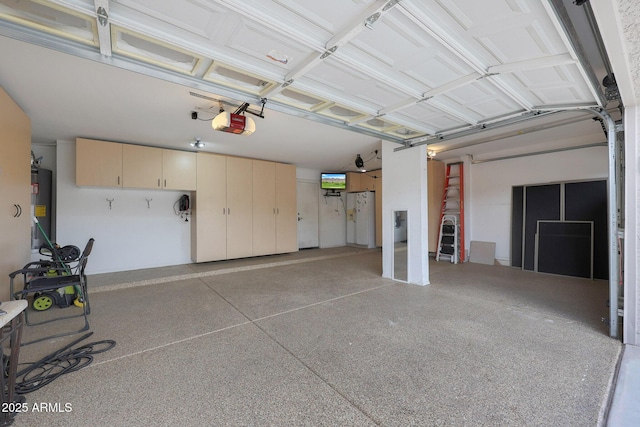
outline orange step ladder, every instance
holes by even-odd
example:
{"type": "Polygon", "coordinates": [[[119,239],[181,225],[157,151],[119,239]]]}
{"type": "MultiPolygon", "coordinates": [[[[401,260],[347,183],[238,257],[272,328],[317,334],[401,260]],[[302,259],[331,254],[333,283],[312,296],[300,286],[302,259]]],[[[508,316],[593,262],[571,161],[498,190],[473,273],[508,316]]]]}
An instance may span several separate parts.
{"type": "Polygon", "coordinates": [[[451,163],[446,165],[445,187],[441,209],[441,216],[438,247],[436,257],[436,261],[447,258],[453,263],[464,262],[465,258],[464,215],[464,185],[463,162],[451,163]]]}

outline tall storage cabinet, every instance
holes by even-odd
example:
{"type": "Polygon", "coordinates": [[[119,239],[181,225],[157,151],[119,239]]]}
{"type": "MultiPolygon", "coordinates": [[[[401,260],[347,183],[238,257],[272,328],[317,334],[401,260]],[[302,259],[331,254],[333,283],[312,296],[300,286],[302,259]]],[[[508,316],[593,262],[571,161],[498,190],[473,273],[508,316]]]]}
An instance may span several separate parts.
{"type": "Polygon", "coordinates": [[[237,258],[253,256],[253,197],[252,160],[243,158],[227,157],[226,161],[227,175],[227,258],[237,258]]]}
{"type": "Polygon", "coordinates": [[[194,262],[202,262],[297,251],[296,166],[265,161],[203,153],[197,153],[197,187],[193,201],[193,212],[191,224],[192,258],[194,262]]]}
{"type": "Polygon", "coordinates": [[[253,255],[261,255],[271,254],[276,253],[276,166],[273,162],[253,160],[253,255]]]}
{"type": "Polygon", "coordinates": [[[269,254],[292,252],[297,251],[297,216],[295,166],[265,161],[253,160],[253,167],[253,250],[253,256],[269,254]]]}
{"type": "Polygon", "coordinates": [[[0,232],[3,236],[0,240],[0,274],[3,279],[3,285],[0,289],[0,300],[9,301],[8,275],[12,272],[21,268],[30,261],[30,229],[31,219],[29,214],[30,204],[30,170],[31,124],[28,117],[5,91],[0,86],[0,144],[2,148],[0,159],[0,200],[2,208],[0,212],[0,232]]]}
{"type": "Polygon", "coordinates": [[[202,153],[197,154],[197,182],[202,183],[198,187],[196,195],[193,199],[193,214],[191,220],[191,249],[193,261],[198,262],[222,260],[227,258],[227,217],[226,213],[227,207],[226,197],[227,191],[226,157],[221,155],[202,153]]]}
{"type": "Polygon", "coordinates": [[[276,253],[294,252],[298,250],[297,231],[297,202],[296,179],[296,169],[294,165],[276,163],[276,253]]]}

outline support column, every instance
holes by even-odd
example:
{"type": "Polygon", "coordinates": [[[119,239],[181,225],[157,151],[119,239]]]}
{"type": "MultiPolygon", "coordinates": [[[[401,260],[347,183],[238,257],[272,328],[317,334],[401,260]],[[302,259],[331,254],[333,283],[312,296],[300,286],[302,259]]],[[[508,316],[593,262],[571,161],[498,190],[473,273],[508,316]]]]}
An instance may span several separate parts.
{"type": "Polygon", "coordinates": [[[634,106],[625,108],[625,207],[624,254],[624,308],[623,331],[623,342],[627,344],[640,345],[640,271],[639,267],[640,263],[640,121],[640,107],[634,106]]]}
{"type": "Polygon", "coordinates": [[[382,150],[383,172],[382,176],[383,194],[382,210],[383,262],[383,277],[393,278],[394,248],[394,233],[396,226],[394,211],[407,211],[407,281],[412,284],[421,285],[429,284],[428,228],[427,213],[427,162],[426,145],[398,151],[393,151],[400,145],[390,142],[382,141],[382,150]]]}

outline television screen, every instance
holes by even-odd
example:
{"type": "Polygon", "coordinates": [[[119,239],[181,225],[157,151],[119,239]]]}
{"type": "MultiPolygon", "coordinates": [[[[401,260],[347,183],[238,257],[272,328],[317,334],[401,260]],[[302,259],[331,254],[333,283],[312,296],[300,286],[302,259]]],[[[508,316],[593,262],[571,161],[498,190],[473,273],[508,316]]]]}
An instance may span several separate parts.
{"type": "Polygon", "coordinates": [[[346,190],[346,173],[321,173],[321,189],[332,190],[346,190]]]}

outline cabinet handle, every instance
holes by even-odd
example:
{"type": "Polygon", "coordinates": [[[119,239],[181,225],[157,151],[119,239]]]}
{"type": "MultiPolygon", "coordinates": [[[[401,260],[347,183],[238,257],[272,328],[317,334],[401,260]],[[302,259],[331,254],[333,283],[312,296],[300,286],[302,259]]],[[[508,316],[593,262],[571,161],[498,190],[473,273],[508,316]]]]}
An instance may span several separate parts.
{"type": "Polygon", "coordinates": [[[120,176],[118,176],[117,179],[117,184],[120,185],[120,176]]]}
{"type": "Polygon", "coordinates": [[[273,213],[275,216],[276,212],[276,210],[274,207],[273,209],[273,213]]]}
{"type": "Polygon", "coordinates": [[[167,183],[165,178],[164,180],[164,185],[165,189],[167,187],[167,183]]]}
{"type": "Polygon", "coordinates": [[[157,186],[160,187],[160,179],[158,179],[158,183],[157,186]]]}
{"type": "Polygon", "coordinates": [[[227,215],[230,215],[230,208],[227,208],[227,215]]]}
{"type": "Polygon", "coordinates": [[[276,209],[277,213],[278,215],[279,213],[279,208],[276,209]]]}
{"type": "Polygon", "coordinates": [[[13,217],[16,218],[20,217],[22,213],[22,209],[20,205],[18,204],[14,204],[15,209],[16,207],[16,212],[13,217]]]}
{"type": "Polygon", "coordinates": [[[226,209],[224,207],[222,210],[223,215],[227,214],[226,213],[226,209]]]}

